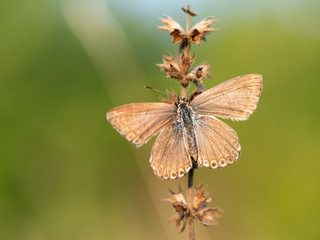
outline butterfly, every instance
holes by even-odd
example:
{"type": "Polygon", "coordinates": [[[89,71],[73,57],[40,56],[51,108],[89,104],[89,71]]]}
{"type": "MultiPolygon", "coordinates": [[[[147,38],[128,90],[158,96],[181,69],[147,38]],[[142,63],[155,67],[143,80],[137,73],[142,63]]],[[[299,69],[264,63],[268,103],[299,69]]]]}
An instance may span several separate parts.
{"type": "Polygon", "coordinates": [[[110,110],[107,114],[107,118],[115,129],[129,141],[138,147],[144,144],[154,136],[160,132],[152,148],[150,162],[155,174],[162,179],[176,179],[184,176],[192,168],[194,162],[198,166],[203,166],[215,169],[224,167],[233,163],[239,158],[241,147],[239,139],[236,132],[229,126],[216,117],[227,118],[234,120],[246,120],[256,110],[262,89],[262,76],[259,74],[248,74],[228,80],[202,93],[191,100],[177,98],[174,104],[162,102],[146,103],[136,103],[120,106],[110,110]]]}

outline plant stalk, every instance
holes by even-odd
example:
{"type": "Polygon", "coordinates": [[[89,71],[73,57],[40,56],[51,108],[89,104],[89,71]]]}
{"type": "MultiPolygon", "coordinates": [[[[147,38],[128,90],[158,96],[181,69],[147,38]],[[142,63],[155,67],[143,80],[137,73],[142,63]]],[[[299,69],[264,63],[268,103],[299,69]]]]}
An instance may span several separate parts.
{"type": "MultiPolygon", "coordinates": [[[[188,185],[187,200],[188,208],[189,208],[191,212],[190,211],[191,216],[193,213],[192,202],[193,184],[194,168],[193,168],[189,171],[188,176],[188,185]]],[[[189,217],[188,220],[187,224],[188,238],[190,240],[195,240],[194,225],[194,221],[192,217],[189,217]]]]}

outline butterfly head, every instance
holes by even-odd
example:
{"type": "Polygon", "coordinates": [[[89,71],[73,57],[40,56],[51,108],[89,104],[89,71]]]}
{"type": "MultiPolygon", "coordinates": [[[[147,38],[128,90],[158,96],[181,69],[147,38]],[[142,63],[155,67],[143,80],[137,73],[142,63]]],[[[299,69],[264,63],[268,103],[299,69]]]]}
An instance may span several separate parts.
{"type": "Polygon", "coordinates": [[[184,107],[188,106],[189,101],[187,101],[189,100],[184,98],[182,99],[178,98],[177,104],[176,104],[178,108],[186,108],[184,107]]]}

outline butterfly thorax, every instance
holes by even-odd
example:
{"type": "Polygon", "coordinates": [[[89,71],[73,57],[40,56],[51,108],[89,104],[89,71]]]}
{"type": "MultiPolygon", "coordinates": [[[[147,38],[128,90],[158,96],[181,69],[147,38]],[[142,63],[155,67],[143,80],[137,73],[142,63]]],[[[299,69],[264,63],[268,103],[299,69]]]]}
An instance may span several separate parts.
{"type": "Polygon", "coordinates": [[[192,111],[190,107],[186,105],[187,106],[184,106],[180,107],[180,113],[181,121],[183,124],[184,128],[192,128],[193,126],[192,114],[191,110],[192,111]]]}
{"type": "Polygon", "coordinates": [[[198,157],[198,153],[196,140],[194,130],[194,118],[195,116],[192,109],[188,104],[187,102],[183,101],[182,101],[178,104],[177,115],[177,122],[182,125],[181,126],[183,130],[183,135],[185,143],[186,147],[187,145],[188,152],[192,158],[196,161],[198,157]]]}

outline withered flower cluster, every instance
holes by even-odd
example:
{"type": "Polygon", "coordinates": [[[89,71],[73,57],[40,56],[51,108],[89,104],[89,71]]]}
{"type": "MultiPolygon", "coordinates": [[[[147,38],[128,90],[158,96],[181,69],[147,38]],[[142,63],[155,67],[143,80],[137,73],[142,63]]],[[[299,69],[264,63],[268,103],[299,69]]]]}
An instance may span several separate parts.
{"type": "MultiPolygon", "coordinates": [[[[209,27],[214,24],[216,20],[210,20],[214,17],[209,17],[196,24],[192,29],[184,31],[184,30],[176,21],[171,18],[165,15],[166,19],[161,19],[161,21],[166,25],[164,26],[160,26],[159,29],[162,30],[168,31],[173,38],[173,43],[175,43],[179,44],[182,49],[186,47],[190,42],[197,45],[200,45],[200,40],[205,39],[206,35],[211,32],[217,30],[209,27]]],[[[192,16],[197,16],[194,12],[192,16]]]]}
{"type": "MultiPolygon", "coordinates": [[[[210,28],[215,22],[211,17],[206,18],[198,23],[193,27],[189,31],[190,16],[196,16],[196,14],[188,8],[188,9],[183,8],[182,10],[188,14],[188,20],[187,25],[185,31],[176,21],[171,18],[167,16],[160,20],[166,25],[157,27],[161,30],[168,31],[173,38],[173,43],[179,44],[181,53],[174,58],[169,52],[168,55],[169,56],[163,55],[163,63],[157,65],[167,74],[166,77],[169,78],[177,79],[182,86],[182,88],[186,88],[186,87],[190,82],[195,84],[197,87],[195,91],[190,97],[194,97],[204,91],[203,78],[207,78],[211,77],[208,71],[211,65],[201,64],[194,68],[190,70],[191,66],[193,63],[195,56],[196,55],[190,56],[190,48],[191,44],[200,45],[200,40],[205,40],[206,35],[218,29],[210,28]]],[[[182,97],[185,97],[185,93],[183,89],[182,97]]]]}
{"type": "Polygon", "coordinates": [[[200,183],[195,190],[195,194],[192,200],[191,206],[188,206],[186,201],[183,195],[181,187],[179,187],[179,191],[176,193],[170,190],[172,195],[170,199],[164,199],[171,203],[177,213],[170,218],[168,222],[175,222],[176,226],[179,230],[180,233],[184,231],[187,223],[190,219],[199,220],[203,225],[208,226],[216,225],[218,223],[216,220],[219,216],[218,212],[222,212],[221,208],[212,208],[206,207],[207,203],[211,202],[212,198],[208,196],[208,194],[206,191],[206,187],[202,188],[200,183]]]}

